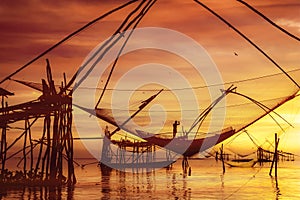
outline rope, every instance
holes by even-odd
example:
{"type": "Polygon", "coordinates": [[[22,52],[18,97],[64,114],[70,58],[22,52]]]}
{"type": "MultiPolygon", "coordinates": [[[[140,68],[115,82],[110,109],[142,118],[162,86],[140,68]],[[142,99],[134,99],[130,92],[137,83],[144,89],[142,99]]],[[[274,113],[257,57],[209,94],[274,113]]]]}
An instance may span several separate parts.
{"type": "MultiPolygon", "coordinates": [[[[146,5],[134,19],[129,23],[125,29],[125,31],[129,28],[134,21],[136,21],[136,22],[133,27],[128,36],[121,47],[115,60],[111,69],[108,77],[105,84],[102,92],[99,99],[98,100],[95,106],[95,108],[97,108],[102,98],[110,80],[113,72],[118,62],[119,58],[131,36],[138,25],[145,15],[154,4],[156,1],[156,0],[154,1],[149,1],[146,5]]],[[[105,51],[104,53],[106,53],[105,51]]],[[[139,7],[138,8],[139,10],[139,7]]]]}
{"type": "Polygon", "coordinates": [[[250,97],[237,92],[231,92],[232,94],[236,94],[240,96],[244,97],[249,100],[251,101],[264,110],[266,113],[262,115],[250,123],[243,127],[237,130],[238,133],[240,131],[251,125],[263,117],[267,115],[269,115],[284,132],[284,130],[279,124],[276,120],[271,114],[272,113],[276,114],[279,117],[292,127],[294,127],[291,124],[280,115],[276,112],[274,110],[288,101],[294,98],[295,94],[280,102],[275,106],[271,108],[270,108],[259,102],[254,99],[250,98],[250,97]]]}
{"type": "MultiPolygon", "coordinates": [[[[94,62],[88,70],[82,77],[75,85],[73,89],[73,91],[77,89],[81,83],[85,80],[94,68],[96,65],[113,46],[123,37],[120,33],[121,33],[123,28],[134,13],[136,13],[144,3],[146,1],[144,0],[134,9],[134,10],[130,12],[122,23],[117,30],[113,33],[109,39],[105,41],[103,45],[98,49],[96,51],[84,64],[85,65],[81,66],[73,76],[69,82],[68,85],[69,87],[74,82],[78,74],[81,73],[84,68],[103,50],[103,54],[102,52],[101,55],[97,57],[96,61],[94,62]],[[115,39],[116,35],[120,35],[117,38],[116,37],[115,39]]],[[[126,30],[129,28],[128,25],[123,29],[126,30]]],[[[132,22],[131,20],[130,24],[132,22]]]]}
{"type": "Polygon", "coordinates": [[[257,148],[260,147],[254,140],[254,139],[257,140],[256,138],[252,138],[254,137],[250,135],[246,129],[245,131],[244,131],[253,143],[257,148]]]}
{"type": "Polygon", "coordinates": [[[228,199],[238,192],[244,187],[253,179],[254,179],[256,175],[260,172],[263,167],[262,166],[257,170],[258,171],[253,174],[255,175],[253,175],[242,185],[236,190],[230,194],[226,197],[225,196],[224,200],[228,199]]]}
{"type": "Polygon", "coordinates": [[[70,34],[52,46],[45,51],[40,54],[21,67],[11,74],[6,77],[2,80],[0,81],[0,85],[1,84],[15,75],[27,67],[31,64],[38,60],[38,59],[42,57],[53,50],[60,45],[74,36],[80,32],[94,24],[96,22],[123,8],[137,1],[138,0],[132,0],[110,11],[91,21],[82,27],[75,31],[70,34]]]}
{"type": "Polygon", "coordinates": [[[300,38],[299,38],[286,30],[275,23],[267,17],[253,7],[244,1],[242,0],[236,0],[239,2],[243,4],[251,10],[253,11],[264,19],[272,25],[278,29],[282,32],[299,42],[300,40],[300,38]]]}
{"type": "MultiPolygon", "coordinates": [[[[172,91],[189,90],[193,90],[206,88],[218,86],[235,84],[237,83],[241,83],[245,82],[258,80],[261,79],[268,78],[281,75],[284,74],[281,72],[279,73],[272,74],[266,75],[264,75],[256,77],[231,81],[220,84],[216,84],[199,86],[182,88],[175,88],[171,90],[169,89],[164,89],[165,93],[167,91],[172,91]]],[[[123,92],[121,91],[128,92],[134,91],[141,92],[152,92],[159,91],[159,89],[134,89],[136,90],[130,89],[122,89],[106,88],[106,90],[111,91],[118,91],[123,92]]],[[[103,88],[96,88],[84,87],[79,88],[82,89],[92,89],[103,90],[103,88]]],[[[286,72],[289,73],[300,71],[300,69],[298,68],[286,72]]]]}
{"type": "Polygon", "coordinates": [[[257,45],[245,35],[236,28],[230,23],[218,14],[204,4],[197,0],[193,0],[197,3],[203,7],[207,10],[214,15],[224,23],[234,30],[237,33],[244,39],[249,43],[262,54],[272,63],[286,75],[300,90],[300,86],[287,72],[265,52],[257,45]]]}
{"type": "MultiPolygon", "coordinates": [[[[231,81],[220,84],[205,85],[192,87],[180,88],[169,89],[165,88],[163,92],[177,91],[184,90],[194,90],[212,87],[225,85],[229,85],[233,84],[246,82],[251,81],[253,81],[261,79],[268,78],[281,75],[283,74],[281,71],[280,73],[276,73],[272,74],[264,75],[256,77],[231,81]]],[[[106,91],[110,91],[129,92],[135,91],[138,92],[156,92],[160,90],[161,89],[120,89],[110,88],[106,88],[106,91]]],[[[89,87],[80,87],[80,89],[93,90],[102,90],[105,88],[98,88],[100,87],[95,88],[89,87]]],[[[300,68],[297,68],[286,72],[288,73],[292,73],[295,72],[300,71],[300,68]]],[[[39,85],[43,85],[42,84],[29,81],[26,81],[26,82],[35,84],[39,85]]],[[[19,80],[11,79],[10,80],[20,83],[19,80]]],[[[55,86],[59,87],[62,85],[56,85],[55,86]]],[[[299,94],[295,96],[300,96],[300,94],[299,94]]]]}

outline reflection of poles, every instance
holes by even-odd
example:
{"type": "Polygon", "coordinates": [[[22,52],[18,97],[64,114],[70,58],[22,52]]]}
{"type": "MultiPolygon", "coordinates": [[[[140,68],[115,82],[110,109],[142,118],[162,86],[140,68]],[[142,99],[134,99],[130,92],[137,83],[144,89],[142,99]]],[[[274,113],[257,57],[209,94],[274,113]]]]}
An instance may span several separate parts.
{"type": "Polygon", "coordinates": [[[276,200],[278,200],[280,195],[281,195],[279,186],[277,177],[271,177],[272,182],[272,186],[275,190],[276,194],[276,200]],[[274,186],[274,182],[275,180],[275,184],[274,186]]]}
{"type": "Polygon", "coordinates": [[[110,183],[111,168],[107,167],[105,167],[107,168],[101,167],[101,192],[103,196],[103,197],[100,198],[104,200],[108,199],[112,199],[110,197],[111,192],[110,183]]]}
{"type": "Polygon", "coordinates": [[[182,161],[182,165],[183,173],[185,176],[188,172],[188,176],[191,176],[191,167],[189,165],[188,161],[188,157],[186,156],[184,156],[182,161]]]}

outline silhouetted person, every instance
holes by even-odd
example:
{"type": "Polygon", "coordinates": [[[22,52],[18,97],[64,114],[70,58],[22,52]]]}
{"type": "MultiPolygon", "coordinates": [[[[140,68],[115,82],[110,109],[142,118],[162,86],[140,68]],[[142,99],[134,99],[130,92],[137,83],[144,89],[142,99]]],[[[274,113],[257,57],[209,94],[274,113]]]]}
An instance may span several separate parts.
{"type": "Polygon", "coordinates": [[[107,125],[105,128],[105,135],[109,140],[111,136],[110,134],[110,132],[107,125]]]}
{"type": "Polygon", "coordinates": [[[180,125],[180,122],[176,120],[173,124],[173,138],[175,138],[177,133],[177,126],[180,125]]]}

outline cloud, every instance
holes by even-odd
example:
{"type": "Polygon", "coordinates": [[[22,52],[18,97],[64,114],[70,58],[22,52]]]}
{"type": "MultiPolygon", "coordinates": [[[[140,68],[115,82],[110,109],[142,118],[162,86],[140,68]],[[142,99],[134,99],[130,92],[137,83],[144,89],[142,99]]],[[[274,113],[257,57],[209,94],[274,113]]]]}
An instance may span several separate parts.
{"type": "Polygon", "coordinates": [[[276,24],[280,26],[286,26],[288,27],[297,29],[298,32],[300,32],[300,21],[293,20],[287,19],[281,18],[283,19],[279,19],[275,21],[276,24]]]}

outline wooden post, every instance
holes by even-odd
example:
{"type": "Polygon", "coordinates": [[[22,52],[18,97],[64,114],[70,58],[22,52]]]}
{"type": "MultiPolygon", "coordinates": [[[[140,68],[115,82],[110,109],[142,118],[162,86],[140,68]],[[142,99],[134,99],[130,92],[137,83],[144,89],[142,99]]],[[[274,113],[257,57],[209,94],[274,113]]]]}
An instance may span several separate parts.
{"type": "Polygon", "coordinates": [[[184,177],[187,173],[189,168],[188,157],[186,156],[184,156],[182,162],[182,166],[184,177]]]}
{"type": "Polygon", "coordinates": [[[64,145],[65,125],[66,127],[65,120],[65,110],[64,105],[61,105],[61,111],[59,115],[58,130],[58,140],[57,165],[57,177],[60,183],[61,182],[63,181],[63,153],[64,145]]]}
{"type": "Polygon", "coordinates": [[[30,145],[30,171],[29,171],[31,175],[30,179],[31,177],[32,179],[33,171],[33,163],[34,159],[33,150],[33,145],[30,126],[29,120],[25,120],[27,121],[27,126],[29,139],[30,145]]]}
{"type": "MultiPolygon", "coordinates": [[[[39,168],[40,163],[43,150],[44,141],[46,130],[46,119],[44,119],[43,133],[41,138],[40,141],[40,148],[37,159],[36,164],[35,170],[34,173],[35,177],[37,177],[37,175],[39,168]]],[[[40,177],[42,180],[43,176],[43,170],[41,170],[41,177],[40,177]]]]}
{"type": "Polygon", "coordinates": [[[220,156],[222,163],[223,175],[225,172],[225,168],[224,157],[223,153],[224,155],[223,148],[223,143],[220,149],[220,154],[221,158],[220,156]]]}
{"type": "Polygon", "coordinates": [[[6,160],[6,150],[7,146],[6,137],[6,127],[2,127],[2,131],[1,135],[2,133],[0,140],[1,138],[1,148],[0,152],[1,158],[0,156],[1,162],[1,173],[4,173],[6,160]]]}
{"type": "Polygon", "coordinates": [[[27,161],[26,154],[26,143],[28,131],[27,122],[25,119],[25,133],[24,137],[23,150],[23,170],[24,180],[26,177],[26,173],[27,175],[26,168],[27,161]]]}
{"type": "Polygon", "coordinates": [[[59,134],[58,129],[59,117],[60,111],[55,111],[54,114],[53,127],[53,131],[51,151],[50,162],[50,179],[51,181],[55,181],[57,177],[57,162],[58,152],[59,134]]]}
{"type": "Polygon", "coordinates": [[[72,126],[72,102],[70,102],[70,103],[66,105],[66,114],[67,120],[66,124],[67,128],[66,133],[67,134],[66,139],[67,139],[66,152],[68,160],[68,180],[67,180],[69,185],[74,184],[77,182],[74,170],[73,159],[73,145],[72,126]]]}
{"type": "MultiPolygon", "coordinates": [[[[3,174],[5,170],[6,156],[7,147],[6,136],[6,122],[2,128],[1,136],[0,141],[0,152],[1,168],[1,174],[3,174]]],[[[7,102],[5,105],[4,98],[4,96],[2,96],[2,98],[1,105],[3,109],[5,106],[6,105],[7,108],[7,102]]],[[[5,112],[1,114],[6,114],[5,112]]]]}
{"type": "Polygon", "coordinates": [[[4,153],[2,144],[3,142],[3,132],[2,134],[3,130],[3,128],[2,126],[0,141],[0,158],[1,170],[0,174],[2,174],[4,169],[3,168],[3,153],[4,153]]]}
{"type": "Polygon", "coordinates": [[[45,178],[46,180],[49,179],[49,170],[50,154],[51,140],[50,136],[51,137],[50,133],[51,121],[50,115],[46,115],[44,121],[45,119],[45,125],[44,127],[46,131],[46,135],[47,145],[46,150],[43,157],[41,174],[41,178],[42,180],[43,176],[45,172],[45,178]]]}
{"type": "Polygon", "coordinates": [[[279,137],[276,141],[275,139],[275,156],[274,154],[275,158],[275,177],[277,177],[277,170],[278,162],[278,158],[279,154],[278,156],[278,151],[279,137]]]}
{"type": "Polygon", "coordinates": [[[270,176],[272,176],[272,170],[275,163],[275,177],[277,177],[277,172],[278,156],[278,149],[279,139],[277,139],[277,133],[275,133],[275,149],[272,162],[271,167],[269,173],[270,176]]]}

